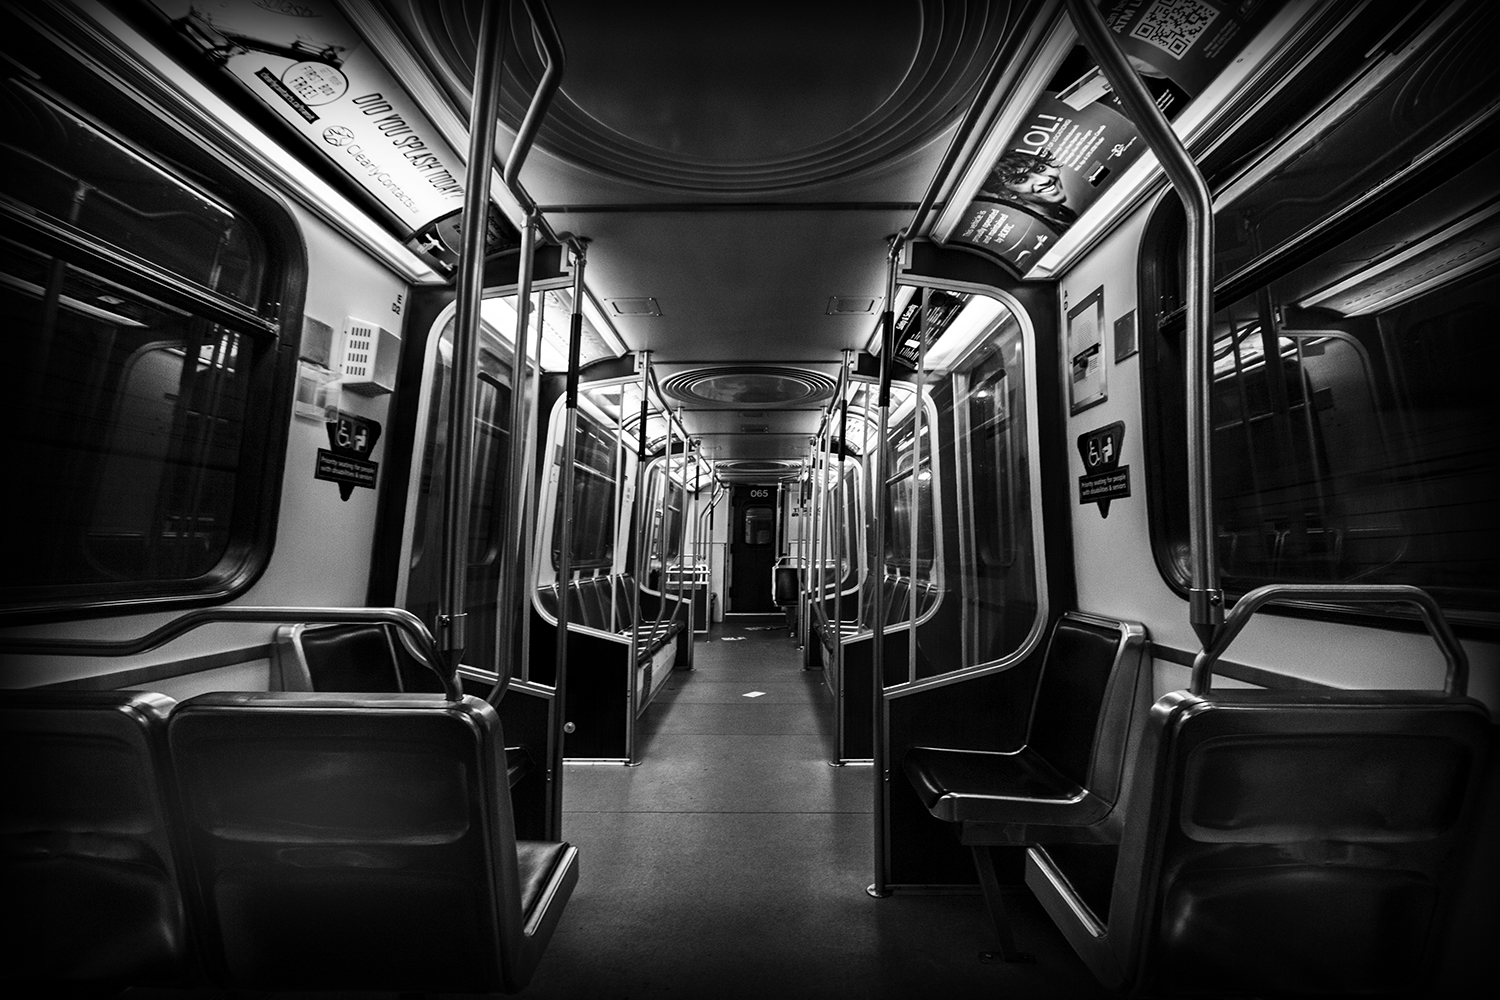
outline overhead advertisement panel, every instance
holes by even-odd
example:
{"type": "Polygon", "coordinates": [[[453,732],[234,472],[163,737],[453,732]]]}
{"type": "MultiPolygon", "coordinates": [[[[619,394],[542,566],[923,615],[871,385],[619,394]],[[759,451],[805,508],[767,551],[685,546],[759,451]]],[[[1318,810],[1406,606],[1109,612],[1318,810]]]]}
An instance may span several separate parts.
{"type": "Polygon", "coordinates": [[[970,298],[970,294],[918,288],[906,306],[895,320],[895,358],[909,368],[917,369],[921,356],[923,331],[919,331],[918,315],[925,311],[925,338],[929,349],[952,324],[970,298]]]}
{"type": "MultiPolygon", "coordinates": [[[[395,218],[406,231],[395,234],[446,274],[452,272],[458,251],[458,220],[464,193],[464,162],[330,0],[152,0],[177,33],[233,77],[303,135],[340,170],[352,178],[395,218]]],[[[510,226],[492,206],[486,245],[491,252],[511,242],[510,226]]]]}
{"type": "MultiPolygon", "coordinates": [[[[999,258],[1024,275],[1145,150],[1145,144],[1105,77],[1080,45],[1066,60],[996,161],[948,242],[980,250],[999,258]]],[[[1168,119],[1174,119],[1194,96],[1202,92],[1281,6],[1276,0],[1114,0],[1105,16],[1121,47],[1168,119]]]]}

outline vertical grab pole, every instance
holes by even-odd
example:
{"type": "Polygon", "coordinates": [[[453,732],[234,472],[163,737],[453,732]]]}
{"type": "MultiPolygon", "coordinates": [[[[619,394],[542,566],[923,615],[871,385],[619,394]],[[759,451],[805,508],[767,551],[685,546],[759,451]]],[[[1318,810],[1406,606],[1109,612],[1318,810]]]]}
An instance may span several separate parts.
{"type": "Polygon", "coordinates": [[[575,266],[573,278],[573,309],[571,317],[566,388],[564,437],[559,474],[560,518],[558,565],[559,590],[555,671],[555,694],[551,704],[552,714],[549,732],[553,734],[548,779],[555,792],[549,798],[548,839],[561,839],[562,807],[561,787],[565,737],[573,724],[566,717],[566,682],[568,659],[569,586],[571,582],[576,460],[577,411],[581,341],[583,283],[586,260],[583,244],[575,244],[573,248],[575,266]]]}
{"type": "Polygon", "coordinates": [[[629,668],[629,713],[627,719],[627,743],[628,763],[635,764],[635,750],[636,720],[640,695],[637,678],[642,624],[640,595],[645,571],[649,569],[649,561],[644,551],[649,535],[649,521],[644,513],[646,452],[648,438],[649,390],[649,352],[641,352],[640,357],[642,399],[638,435],[634,498],[632,508],[634,524],[633,529],[636,539],[632,594],[633,601],[629,668]]]}
{"type": "Polygon", "coordinates": [[[523,439],[526,443],[524,479],[530,500],[523,509],[521,583],[517,598],[521,605],[519,653],[523,679],[530,682],[531,650],[531,604],[537,554],[536,525],[541,494],[537,487],[538,444],[543,443],[538,436],[540,401],[541,351],[544,340],[542,332],[545,328],[546,294],[539,296],[536,322],[537,332],[535,352],[530,360],[529,401],[523,439]]]}
{"type": "MultiPolygon", "coordinates": [[[[684,575],[688,518],[688,501],[687,478],[688,459],[692,449],[692,440],[688,438],[685,426],[682,422],[683,407],[679,406],[677,413],[677,418],[684,435],[683,440],[684,453],[682,464],[682,476],[680,494],[681,509],[678,523],[677,588],[677,606],[674,610],[673,620],[683,609],[683,603],[685,583],[684,575]]],[[[690,612],[688,618],[688,626],[692,625],[690,612]]],[[[691,632],[689,628],[688,641],[691,642],[691,632]]]]}
{"type": "Polygon", "coordinates": [[[508,469],[508,492],[504,518],[504,570],[499,582],[497,625],[498,678],[487,699],[491,705],[498,705],[508,689],[514,673],[521,619],[528,607],[524,601],[526,552],[525,512],[531,500],[526,462],[529,439],[525,434],[528,412],[525,382],[535,244],[538,220],[535,211],[528,211],[522,228],[516,308],[516,326],[512,353],[511,378],[512,389],[508,469]]]}
{"type": "Polygon", "coordinates": [[[452,377],[446,416],[450,436],[444,471],[446,483],[443,537],[443,575],[436,632],[438,645],[456,672],[466,646],[466,591],[470,502],[475,413],[475,374],[491,176],[493,169],[495,125],[498,113],[501,61],[509,12],[507,3],[484,5],[477,48],[462,221],[452,377]]]}
{"type": "Polygon", "coordinates": [[[917,678],[917,623],[921,609],[917,601],[918,548],[920,511],[920,476],[922,469],[922,442],[925,423],[925,408],[923,396],[926,341],[927,298],[925,289],[918,289],[920,305],[917,318],[918,330],[918,358],[915,391],[913,462],[910,490],[912,498],[909,531],[910,578],[908,592],[909,623],[908,652],[909,659],[908,679],[914,682],[917,678]]]}
{"type": "MultiPolygon", "coordinates": [[[[821,459],[820,454],[821,426],[819,434],[809,440],[812,452],[808,476],[808,534],[806,574],[801,586],[805,593],[807,607],[804,625],[809,635],[813,616],[812,606],[821,586],[821,566],[819,545],[820,529],[819,520],[822,508],[819,493],[821,486],[821,459]]],[[[804,648],[804,669],[810,668],[813,652],[809,643],[804,648]]]]}
{"type": "MultiPolygon", "coordinates": [[[[638,427],[637,460],[632,508],[632,533],[635,539],[633,572],[630,659],[632,673],[631,692],[635,692],[634,669],[639,653],[639,640],[641,624],[641,611],[640,592],[643,568],[645,561],[644,548],[647,535],[644,502],[646,454],[648,435],[647,426],[649,411],[648,382],[649,352],[640,352],[641,381],[641,407],[638,427]]],[[[633,718],[635,706],[634,693],[632,693],[631,709],[633,718]]]]}
{"type": "Polygon", "coordinates": [[[886,851],[885,820],[888,776],[884,740],[883,688],[884,684],[884,606],[883,602],[886,477],[885,463],[894,344],[894,304],[900,253],[906,237],[904,230],[893,238],[889,249],[885,304],[881,319],[882,329],[878,405],[878,431],[873,465],[874,501],[874,573],[875,599],[872,609],[872,740],[874,881],[866,890],[876,898],[887,896],[885,855],[886,851]]]}
{"type": "Polygon", "coordinates": [[[1209,400],[1212,354],[1214,220],[1210,192],[1202,174],[1128,62],[1096,7],[1088,0],[1067,0],[1068,13],[1081,39],[1156,156],[1183,203],[1187,221],[1187,308],[1186,313],[1188,477],[1190,532],[1190,623],[1204,646],[1209,646],[1223,625],[1223,595],[1220,588],[1211,507],[1213,497],[1209,400]]]}
{"type": "Polygon", "coordinates": [[[659,569],[656,587],[658,610],[652,628],[653,641],[656,633],[662,626],[666,603],[666,583],[668,546],[667,525],[672,482],[671,457],[674,439],[672,414],[664,400],[658,399],[662,405],[666,428],[666,438],[662,476],[663,488],[659,513],[654,516],[654,521],[659,518],[660,531],[656,532],[659,542],[659,569]]]}

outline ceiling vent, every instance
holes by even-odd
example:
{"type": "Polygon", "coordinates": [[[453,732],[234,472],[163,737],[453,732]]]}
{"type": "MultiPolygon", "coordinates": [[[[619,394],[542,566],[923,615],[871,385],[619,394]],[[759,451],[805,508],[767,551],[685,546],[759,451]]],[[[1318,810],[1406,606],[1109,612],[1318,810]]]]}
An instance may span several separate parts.
{"type": "Polygon", "coordinates": [[[741,433],[752,434],[764,434],[769,433],[769,424],[742,424],[740,428],[741,433]]]}
{"type": "Polygon", "coordinates": [[[802,476],[802,466],[800,462],[790,461],[756,461],[735,460],[716,462],[715,472],[722,481],[758,483],[794,481],[802,476]]]}
{"type": "Polygon", "coordinates": [[[875,297],[865,296],[832,296],[829,301],[826,315],[873,315],[881,299],[875,297]]]}
{"type": "Polygon", "coordinates": [[[832,397],[836,387],[832,379],[820,373],[804,369],[774,366],[734,365],[697,369],[676,373],[662,382],[662,392],[678,401],[705,408],[742,410],[747,407],[783,409],[798,406],[815,406],[832,397]]]}
{"type": "Polygon", "coordinates": [[[653,297],[622,297],[604,299],[614,316],[660,316],[661,312],[657,300],[653,297]]]}

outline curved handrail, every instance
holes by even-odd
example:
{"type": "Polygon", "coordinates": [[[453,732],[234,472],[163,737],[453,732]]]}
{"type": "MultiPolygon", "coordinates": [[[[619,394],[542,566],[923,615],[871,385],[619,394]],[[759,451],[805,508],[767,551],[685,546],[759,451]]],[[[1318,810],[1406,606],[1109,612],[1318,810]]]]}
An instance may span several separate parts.
{"type": "Polygon", "coordinates": [[[1186,272],[1186,350],[1187,478],[1189,525],[1189,618],[1191,627],[1204,645],[1215,645],[1223,616],[1223,595],[1220,583],[1213,520],[1212,451],[1209,388],[1212,384],[1214,221],[1211,193],[1205,178],[1130,63],[1094,2],[1087,0],[1066,0],[1069,16],[1079,36],[1182,200],[1187,223],[1186,272]]]}
{"type": "Polygon", "coordinates": [[[195,608],[138,638],[118,640],[94,640],[27,638],[0,640],[0,650],[21,654],[53,654],[83,656],[129,656],[152,650],[204,625],[241,622],[260,623],[378,623],[392,626],[403,632],[410,641],[409,651],[439,678],[448,699],[456,701],[462,698],[461,685],[455,673],[448,670],[426,625],[412,613],[400,608],[273,607],[237,607],[195,608]]]}
{"type": "Polygon", "coordinates": [[[1405,603],[1413,605],[1420,611],[1429,631],[1448,663],[1444,689],[1449,695],[1463,696],[1467,693],[1468,665],[1467,656],[1434,598],[1421,588],[1406,585],[1277,584],[1272,584],[1252,590],[1237,601],[1214,641],[1197,654],[1194,660],[1189,691],[1198,697],[1207,694],[1211,681],[1212,667],[1255,613],[1268,603],[1299,601],[1314,601],[1327,604],[1405,603]]]}
{"type": "Polygon", "coordinates": [[[525,0],[525,6],[533,24],[533,35],[544,59],[544,72],[526,112],[506,161],[502,175],[503,184],[523,203],[529,200],[524,198],[518,184],[520,171],[527,157],[552,100],[559,88],[565,68],[565,52],[562,40],[549,9],[543,0],[525,0]]]}

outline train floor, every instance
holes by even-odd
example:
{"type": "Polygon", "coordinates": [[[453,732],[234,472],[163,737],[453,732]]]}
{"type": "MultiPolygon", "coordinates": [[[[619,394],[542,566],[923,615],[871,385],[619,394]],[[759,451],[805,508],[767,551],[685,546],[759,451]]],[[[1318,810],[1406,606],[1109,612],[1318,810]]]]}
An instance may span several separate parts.
{"type": "Polygon", "coordinates": [[[978,953],[994,948],[987,912],[979,894],[867,896],[872,878],[872,772],[868,766],[830,767],[835,754],[833,704],[820,671],[802,671],[801,654],[780,617],[729,619],[696,645],[694,670],[676,672],[643,715],[642,763],[633,768],[569,765],[565,778],[564,827],[566,838],[580,847],[582,875],[562,922],[525,997],[541,1000],[676,998],[896,998],[951,997],[1037,998],[1105,996],[1028,892],[1008,898],[1023,946],[1038,958],[1032,965],[984,965],[978,953]]]}
{"type": "MultiPolygon", "coordinates": [[[[868,766],[834,767],[833,705],[819,671],[801,670],[801,654],[780,617],[732,619],[696,644],[694,670],[675,672],[643,715],[639,766],[569,764],[565,773],[564,838],[580,847],[582,877],[525,997],[545,1000],[643,1000],[647,998],[843,998],[988,997],[1008,999],[1106,997],[1029,893],[1018,891],[1007,899],[1022,947],[1035,955],[1035,964],[984,964],[978,955],[995,947],[982,896],[975,894],[899,894],[876,900],[864,891],[872,878],[872,772],[868,766]]],[[[199,991],[192,1000],[252,1000],[265,994],[199,991]]],[[[185,994],[163,990],[128,990],[128,1000],[168,1000],[185,994]]],[[[376,1000],[368,995],[337,994],[348,1000],[376,1000]]],[[[281,1000],[314,996],[279,994],[281,1000]]]]}

